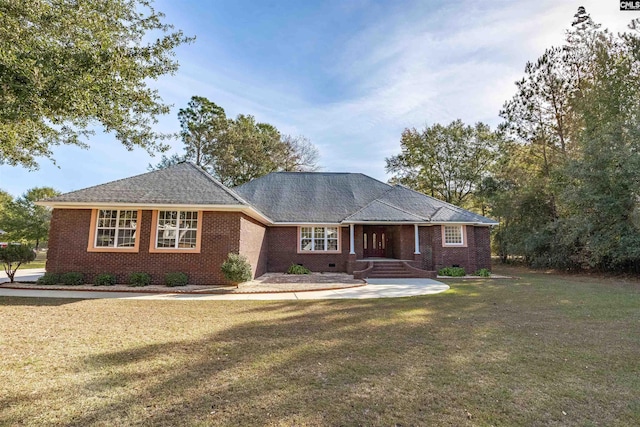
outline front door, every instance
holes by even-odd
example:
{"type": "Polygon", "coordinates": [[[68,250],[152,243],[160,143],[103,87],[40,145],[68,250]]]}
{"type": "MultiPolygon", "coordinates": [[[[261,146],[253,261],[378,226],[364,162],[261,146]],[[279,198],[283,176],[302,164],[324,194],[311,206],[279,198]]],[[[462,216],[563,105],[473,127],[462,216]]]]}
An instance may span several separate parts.
{"type": "Polygon", "coordinates": [[[365,258],[372,257],[386,257],[386,252],[388,245],[388,234],[384,227],[365,227],[363,235],[363,250],[365,258]]]}

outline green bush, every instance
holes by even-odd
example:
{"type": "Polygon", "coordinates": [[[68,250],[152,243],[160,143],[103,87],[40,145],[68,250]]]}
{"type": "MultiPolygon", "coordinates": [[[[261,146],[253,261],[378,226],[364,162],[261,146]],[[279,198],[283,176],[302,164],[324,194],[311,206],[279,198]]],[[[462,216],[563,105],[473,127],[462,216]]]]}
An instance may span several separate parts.
{"type": "Polygon", "coordinates": [[[447,267],[443,268],[438,271],[438,275],[443,276],[457,277],[461,277],[466,275],[465,269],[461,267],[447,267]]]}
{"type": "Polygon", "coordinates": [[[60,281],[60,275],[55,273],[48,273],[48,272],[39,278],[38,278],[36,283],[39,285],[55,285],[59,283],[60,281]]]}
{"type": "Polygon", "coordinates": [[[116,284],[116,276],[112,274],[105,273],[103,274],[98,274],[95,279],[94,284],[96,286],[112,286],[116,284]]]}
{"type": "Polygon", "coordinates": [[[251,266],[247,259],[242,255],[233,253],[229,253],[227,258],[221,266],[221,270],[226,279],[232,283],[237,285],[239,283],[251,280],[252,276],[251,266]]]}
{"type": "Polygon", "coordinates": [[[486,277],[490,277],[491,275],[491,273],[489,269],[483,268],[476,271],[475,275],[477,276],[486,277]]]}
{"type": "Polygon", "coordinates": [[[151,283],[151,277],[149,274],[142,272],[133,272],[128,277],[128,286],[134,287],[138,287],[147,286],[151,283]]]}
{"type": "Polygon", "coordinates": [[[303,274],[310,274],[311,272],[309,269],[301,265],[297,264],[292,264],[288,269],[286,273],[287,274],[294,274],[298,275],[303,274]]]}
{"type": "Polygon", "coordinates": [[[185,273],[177,272],[172,273],[167,273],[165,276],[165,285],[169,287],[184,286],[188,284],[188,277],[185,273]]]}
{"type": "Polygon", "coordinates": [[[84,277],[82,273],[76,272],[67,272],[69,273],[65,273],[60,276],[60,282],[65,285],[74,286],[78,286],[84,284],[84,277]]]}
{"type": "Polygon", "coordinates": [[[0,248],[0,262],[3,266],[6,273],[9,278],[11,283],[13,283],[16,271],[23,264],[29,263],[35,259],[35,254],[32,248],[24,245],[16,244],[10,244],[4,248],[0,248]]]}

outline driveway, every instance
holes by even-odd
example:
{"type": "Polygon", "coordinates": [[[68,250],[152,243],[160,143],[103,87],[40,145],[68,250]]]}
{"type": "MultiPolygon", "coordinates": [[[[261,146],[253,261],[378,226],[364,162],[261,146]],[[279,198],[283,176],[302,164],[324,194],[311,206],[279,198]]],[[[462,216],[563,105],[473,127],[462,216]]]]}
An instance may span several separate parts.
{"type": "MultiPolygon", "coordinates": [[[[353,288],[317,291],[267,293],[227,294],[196,294],[174,293],[158,294],[123,292],[56,290],[7,289],[0,287],[0,296],[52,298],[62,298],[97,299],[105,298],[128,299],[175,300],[308,300],[331,299],[364,299],[405,297],[440,293],[449,289],[449,285],[430,279],[368,279],[367,285],[353,288]]],[[[19,270],[16,276],[16,280],[27,280],[32,281],[44,273],[44,269],[19,270]]],[[[6,274],[0,272],[0,282],[6,281],[6,274]]]]}

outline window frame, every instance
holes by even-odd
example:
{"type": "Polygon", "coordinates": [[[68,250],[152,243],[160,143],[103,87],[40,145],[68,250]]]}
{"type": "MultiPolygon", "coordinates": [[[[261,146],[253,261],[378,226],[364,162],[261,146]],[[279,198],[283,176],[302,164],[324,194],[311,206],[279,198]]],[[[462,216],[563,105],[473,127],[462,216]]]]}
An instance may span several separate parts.
{"type": "Polygon", "coordinates": [[[302,225],[297,227],[297,252],[300,254],[332,254],[341,253],[341,225],[302,225]],[[311,246],[310,250],[303,249],[303,239],[310,241],[311,246]],[[331,238],[327,232],[327,229],[336,229],[336,238],[331,238]],[[324,249],[320,250],[315,250],[316,244],[318,241],[322,241],[324,249]],[[336,241],[336,249],[327,249],[330,241],[336,241]],[[316,229],[324,229],[322,238],[315,237],[317,233],[316,229]],[[310,233],[304,230],[302,229],[310,229],[310,233]],[[304,236],[310,236],[308,237],[302,237],[304,236]]]}
{"type": "Polygon", "coordinates": [[[441,226],[442,238],[442,247],[467,247],[467,240],[466,225],[462,224],[445,224],[441,226]],[[459,228],[460,232],[461,242],[459,243],[448,243],[446,239],[446,234],[447,236],[446,229],[448,227],[455,227],[459,228]]]}
{"type": "Polygon", "coordinates": [[[166,208],[164,209],[157,209],[152,211],[152,222],[149,249],[149,253],[200,253],[201,249],[203,211],[191,209],[178,209],[166,208]],[[179,241],[179,230],[196,231],[196,240],[195,247],[191,248],[180,248],[175,246],[171,247],[158,247],[157,244],[158,229],[160,217],[160,212],[176,212],[177,224],[175,229],[178,233],[176,236],[176,246],[179,241]],[[196,222],[196,229],[190,228],[182,229],[179,227],[180,213],[182,212],[192,212],[197,214],[196,222]]]}
{"type": "MultiPolygon", "coordinates": [[[[105,207],[103,208],[95,208],[91,210],[91,218],[88,242],[87,248],[87,252],[121,252],[125,253],[129,252],[133,253],[137,253],[139,250],[142,216],[142,209],[126,208],[105,207]],[[101,211],[116,211],[116,224],[114,238],[116,243],[118,238],[120,212],[127,211],[136,212],[136,224],[134,236],[134,245],[121,247],[115,246],[97,246],[98,232],[100,228],[104,228],[111,229],[111,227],[98,227],[99,213],[101,211]]],[[[130,231],[130,228],[125,229],[130,231]]]]}

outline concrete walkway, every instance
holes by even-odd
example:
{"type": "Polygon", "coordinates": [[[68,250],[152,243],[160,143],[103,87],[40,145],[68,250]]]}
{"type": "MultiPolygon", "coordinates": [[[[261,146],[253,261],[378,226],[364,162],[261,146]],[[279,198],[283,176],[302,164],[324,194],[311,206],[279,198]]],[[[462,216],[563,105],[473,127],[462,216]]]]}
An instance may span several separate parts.
{"type": "MultiPolygon", "coordinates": [[[[448,290],[449,286],[440,282],[429,279],[369,279],[367,285],[354,288],[319,291],[268,293],[228,294],[183,294],[175,293],[157,294],[122,292],[55,290],[8,289],[0,287],[0,296],[51,298],[94,299],[110,298],[123,299],[178,300],[308,300],[331,299],[359,299],[403,297],[434,294],[448,290]]],[[[35,280],[44,273],[44,269],[32,269],[20,271],[16,274],[16,280],[35,280]]],[[[0,275],[0,282],[8,281],[3,271],[0,275]]]]}

